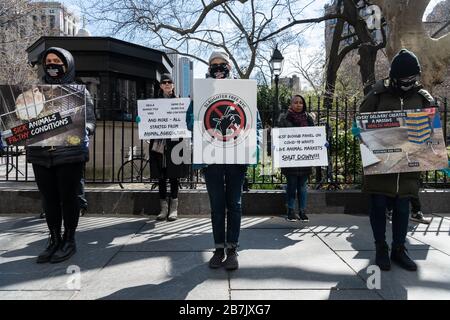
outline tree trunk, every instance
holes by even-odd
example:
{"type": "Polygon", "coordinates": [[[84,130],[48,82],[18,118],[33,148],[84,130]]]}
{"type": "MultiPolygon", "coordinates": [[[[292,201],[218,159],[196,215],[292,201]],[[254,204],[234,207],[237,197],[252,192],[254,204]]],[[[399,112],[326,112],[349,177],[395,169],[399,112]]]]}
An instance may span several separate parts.
{"type": "Polygon", "coordinates": [[[422,82],[425,87],[430,90],[436,85],[443,82],[450,64],[450,33],[438,39],[430,38],[427,34],[422,19],[426,8],[431,0],[417,0],[413,1],[403,0],[372,0],[372,2],[380,7],[386,20],[388,27],[387,55],[391,60],[400,49],[405,48],[415,53],[419,59],[422,67],[422,82]]]}

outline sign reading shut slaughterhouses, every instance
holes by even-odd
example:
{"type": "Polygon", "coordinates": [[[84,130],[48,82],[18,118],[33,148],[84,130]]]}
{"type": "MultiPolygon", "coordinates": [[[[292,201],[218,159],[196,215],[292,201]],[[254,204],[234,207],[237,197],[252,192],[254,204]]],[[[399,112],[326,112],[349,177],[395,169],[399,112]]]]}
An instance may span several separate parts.
{"type": "Polygon", "coordinates": [[[144,140],[159,139],[182,138],[190,138],[191,134],[186,125],[186,112],[190,103],[190,98],[162,98],[158,99],[138,100],[138,115],[140,120],[138,125],[139,129],[139,139],[144,140]]]}
{"type": "Polygon", "coordinates": [[[25,146],[76,146],[84,143],[85,131],[85,85],[42,85],[26,86],[0,85],[0,123],[1,137],[6,145],[25,146]]]}
{"type": "Polygon", "coordinates": [[[360,130],[360,144],[361,156],[365,175],[395,173],[426,171],[447,168],[448,164],[448,159],[439,112],[436,108],[362,113],[356,116],[357,125],[360,130]]]}
{"type": "Polygon", "coordinates": [[[300,127],[278,128],[273,128],[272,133],[273,165],[275,168],[294,167],[328,166],[328,160],[326,142],[327,144],[325,127],[321,126],[322,127],[300,127]]]}
{"type": "Polygon", "coordinates": [[[195,79],[194,84],[194,136],[193,140],[194,150],[194,163],[205,164],[256,164],[257,158],[257,134],[256,130],[257,120],[256,93],[256,81],[252,80],[220,79],[195,79]]]}

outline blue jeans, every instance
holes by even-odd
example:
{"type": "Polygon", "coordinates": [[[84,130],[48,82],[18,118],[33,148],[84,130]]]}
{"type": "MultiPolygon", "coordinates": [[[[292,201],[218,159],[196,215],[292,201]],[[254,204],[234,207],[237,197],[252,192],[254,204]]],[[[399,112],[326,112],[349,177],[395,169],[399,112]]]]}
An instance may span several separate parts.
{"type": "Polygon", "coordinates": [[[408,197],[402,198],[398,197],[394,198],[382,195],[374,194],[370,194],[370,220],[375,240],[377,243],[384,242],[386,239],[385,235],[386,229],[386,209],[389,202],[393,204],[392,227],[393,241],[392,246],[404,245],[406,239],[409,217],[409,203],[410,199],[408,197]]]}
{"type": "Polygon", "coordinates": [[[239,238],[242,212],[241,204],[242,200],[242,191],[247,165],[229,165],[217,164],[215,165],[209,165],[204,171],[206,185],[210,201],[211,211],[211,219],[212,223],[214,240],[216,248],[237,247],[239,238]],[[227,220],[225,233],[225,215],[227,220]]]}
{"type": "Polygon", "coordinates": [[[287,185],[286,189],[287,203],[289,209],[295,209],[295,202],[297,193],[298,193],[299,205],[299,210],[304,211],[306,207],[307,195],[307,184],[308,176],[304,175],[305,176],[287,175],[287,185]]]}

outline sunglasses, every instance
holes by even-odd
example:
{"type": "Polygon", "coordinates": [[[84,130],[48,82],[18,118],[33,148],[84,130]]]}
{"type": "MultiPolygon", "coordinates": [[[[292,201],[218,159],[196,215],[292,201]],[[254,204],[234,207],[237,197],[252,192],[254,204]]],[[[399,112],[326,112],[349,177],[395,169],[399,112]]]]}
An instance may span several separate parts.
{"type": "Polygon", "coordinates": [[[170,81],[162,81],[161,84],[171,84],[174,82],[170,81]]]}
{"type": "Polygon", "coordinates": [[[227,63],[222,63],[218,64],[214,63],[216,64],[211,64],[210,67],[213,68],[221,68],[219,67],[225,68],[227,67],[227,63]]]}

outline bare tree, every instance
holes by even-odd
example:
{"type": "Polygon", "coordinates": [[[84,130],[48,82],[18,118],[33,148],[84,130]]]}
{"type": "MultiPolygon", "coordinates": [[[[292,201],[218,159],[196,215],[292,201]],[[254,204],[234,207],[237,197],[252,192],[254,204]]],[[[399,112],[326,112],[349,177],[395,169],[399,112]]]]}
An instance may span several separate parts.
{"type": "Polygon", "coordinates": [[[266,64],[274,45],[275,35],[279,48],[281,43],[293,43],[298,35],[291,33],[292,28],[298,24],[316,23],[335,16],[299,20],[297,19],[313,1],[308,2],[297,0],[270,0],[266,1],[250,0],[212,0],[208,1],[188,0],[168,0],[164,1],[146,0],[135,1],[131,0],[117,0],[112,2],[105,0],[100,0],[84,6],[83,11],[91,18],[99,21],[113,33],[136,39],[141,42],[145,39],[150,43],[154,44],[158,43],[161,47],[206,63],[207,53],[213,48],[219,48],[229,53],[237,75],[241,78],[248,78],[255,69],[261,71],[261,67],[266,64]]]}
{"type": "Polygon", "coordinates": [[[0,0],[0,83],[6,84],[26,84],[36,82],[37,77],[34,70],[28,64],[26,49],[42,35],[43,31],[42,27],[31,19],[31,14],[40,8],[27,0],[0,0]]]}
{"type": "Polygon", "coordinates": [[[324,80],[323,68],[325,64],[325,58],[322,53],[325,51],[323,47],[315,49],[311,54],[305,55],[304,50],[305,46],[304,46],[303,42],[299,42],[297,47],[297,51],[296,60],[292,62],[293,66],[306,81],[311,88],[315,95],[322,95],[324,88],[324,80]]]}
{"type": "Polygon", "coordinates": [[[413,1],[401,0],[372,0],[372,2],[380,7],[387,22],[389,32],[387,38],[387,54],[390,60],[402,48],[407,48],[415,53],[421,62],[422,66],[422,81],[425,87],[431,90],[436,85],[443,82],[450,65],[450,35],[449,33],[437,39],[430,37],[426,31],[422,19],[430,0],[417,0],[413,1]]]}

